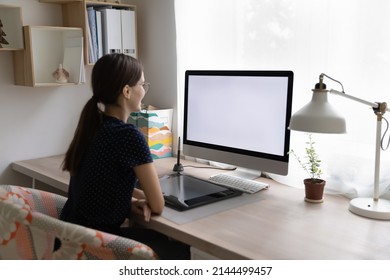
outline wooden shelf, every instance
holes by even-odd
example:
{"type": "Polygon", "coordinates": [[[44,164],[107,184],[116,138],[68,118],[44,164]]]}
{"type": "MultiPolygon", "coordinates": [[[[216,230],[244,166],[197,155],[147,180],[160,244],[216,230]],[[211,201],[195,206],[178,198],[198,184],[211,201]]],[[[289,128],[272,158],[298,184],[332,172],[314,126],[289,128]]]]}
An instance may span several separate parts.
{"type": "Polygon", "coordinates": [[[43,26],[24,26],[24,38],[26,47],[23,51],[14,51],[14,70],[15,84],[17,85],[37,87],[42,86],[51,86],[72,85],[80,83],[80,78],[83,71],[83,66],[82,30],[78,28],[43,26]],[[56,83],[52,73],[58,68],[60,64],[64,64],[64,68],[70,72],[69,83],[56,83]],[[78,42],[78,47],[74,42],[78,42]]]}
{"type": "Polygon", "coordinates": [[[21,7],[5,5],[0,5],[0,19],[3,26],[0,26],[1,30],[7,35],[0,36],[8,43],[0,43],[0,51],[8,51],[21,50],[25,47],[23,41],[22,18],[21,7]]]}
{"type": "Polygon", "coordinates": [[[39,0],[39,2],[46,3],[62,4],[65,3],[78,2],[82,2],[85,0],[39,0]]]}
{"type": "Polygon", "coordinates": [[[58,4],[62,5],[63,26],[59,27],[49,26],[23,26],[21,16],[21,8],[7,5],[0,5],[0,18],[3,22],[4,27],[7,37],[7,41],[12,38],[13,42],[19,42],[2,49],[5,50],[13,50],[14,70],[14,77],[16,85],[36,87],[49,86],[58,86],[79,84],[84,82],[84,64],[94,64],[89,62],[88,20],[87,11],[87,7],[94,7],[98,8],[111,7],[114,9],[135,11],[132,17],[121,16],[128,13],[121,12],[120,15],[122,27],[120,33],[121,39],[126,38],[126,46],[120,44],[121,48],[130,55],[137,57],[136,6],[131,4],[97,1],[75,0],[40,0],[41,3],[47,3],[58,4]],[[69,73],[68,83],[56,83],[55,79],[52,74],[62,64],[69,73]],[[122,33],[127,27],[129,22],[132,27],[128,32],[122,33]],[[20,40],[14,40],[13,38],[20,36],[20,40]],[[15,29],[8,29],[12,26],[15,29]],[[130,44],[127,41],[132,40],[130,44]],[[127,18],[131,18],[130,22],[127,18]]]}
{"type": "MultiPolygon", "coordinates": [[[[68,4],[74,2],[84,2],[89,5],[98,5],[105,6],[109,5],[115,7],[124,7],[133,6],[125,3],[118,3],[114,1],[110,2],[111,1],[107,1],[99,0],[101,1],[95,0],[96,1],[90,0],[39,0],[39,2],[44,3],[63,4],[68,4]]],[[[123,2],[123,0],[122,1],[119,2],[123,2]]]]}
{"type": "MultiPolygon", "coordinates": [[[[61,4],[62,6],[63,25],[67,27],[75,27],[83,29],[84,45],[84,61],[86,65],[94,64],[89,62],[89,51],[88,47],[89,43],[88,34],[88,29],[87,28],[88,24],[87,7],[98,7],[100,8],[112,6],[113,8],[131,10],[136,11],[136,5],[129,4],[125,3],[118,3],[98,1],[74,0],[39,0],[40,2],[45,3],[52,3],[61,4]]],[[[135,54],[131,54],[132,56],[137,57],[137,28],[135,28],[135,42],[136,48],[135,54]]],[[[136,20],[136,14],[135,16],[135,22],[136,20]]]]}

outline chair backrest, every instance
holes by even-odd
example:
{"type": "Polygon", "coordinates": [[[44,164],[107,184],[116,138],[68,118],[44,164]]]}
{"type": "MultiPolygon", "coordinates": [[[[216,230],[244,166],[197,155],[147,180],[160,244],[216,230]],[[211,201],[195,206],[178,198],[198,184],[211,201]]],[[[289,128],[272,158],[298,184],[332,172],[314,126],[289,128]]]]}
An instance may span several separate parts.
{"type": "Polygon", "coordinates": [[[154,259],[158,257],[151,248],[137,241],[110,234],[82,226],[58,220],[59,215],[66,200],[63,196],[35,189],[6,185],[0,185],[0,259],[154,259]],[[59,244],[59,248],[55,250],[55,244],[59,244]]]}

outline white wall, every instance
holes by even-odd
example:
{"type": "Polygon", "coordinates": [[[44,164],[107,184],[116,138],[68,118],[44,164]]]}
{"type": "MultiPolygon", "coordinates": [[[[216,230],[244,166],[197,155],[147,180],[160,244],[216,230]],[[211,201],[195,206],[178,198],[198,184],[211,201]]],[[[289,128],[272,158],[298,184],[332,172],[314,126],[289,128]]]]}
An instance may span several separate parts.
{"type": "MultiPolygon", "coordinates": [[[[15,86],[13,72],[12,51],[0,51],[0,184],[13,184],[28,185],[31,181],[26,177],[12,170],[11,165],[14,161],[60,154],[65,152],[72,138],[82,108],[87,100],[92,94],[90,87],[90,75],[92,66],[86,66],[86,84],[81,86],[48,87],[38,88],[15,86]]],[[[176,62],[174,37],[175,33],[174,24],[173,1],[143,0],[145,1],[133,1],[139,6],[139,34],[140,38],[139,47],[144,48],[140,53],[141,59],[145,65],[145,75],[152,84],[152,88],[146,99],[148,103],[163,107],[176,107],[176,62]],[[163,33],[167,33],[166,37],[163,33]]],[[[61,26],[62,22],[61,6],[57,4],[49,4],[41,3],[37,0],[0,0],[0,4],[22,6],[23,25],[46,25],[61,26]]]]}
{"type": "Polygon", "coordinates": [[[149,92],[145,98],[146,102],[163,107],[170,108],[176,104],[176,93],[177,89],[176,78],[177,74],[176,61],[176,39],[174,5],[174,0],[137,0],[133,2],[137,5],[138,15],[138,19],[139,57],[144,66],[145,72],[145,78],[152,84],[149,92]]]}
{"type": "Polygon", "coordinates": [[[129,2],[137,4],[138,18],[139,57],[144,66],[145,74],[145,79],[151,83],[151,87],[144,100],[146,104],[150,104],[162,108],[174,108],[173,122],[174,142],[174,147],[176,147],[177,125],[177,67],[176,44],[176,34],[174,4],[174,0],[133,0],[129,2]]]}

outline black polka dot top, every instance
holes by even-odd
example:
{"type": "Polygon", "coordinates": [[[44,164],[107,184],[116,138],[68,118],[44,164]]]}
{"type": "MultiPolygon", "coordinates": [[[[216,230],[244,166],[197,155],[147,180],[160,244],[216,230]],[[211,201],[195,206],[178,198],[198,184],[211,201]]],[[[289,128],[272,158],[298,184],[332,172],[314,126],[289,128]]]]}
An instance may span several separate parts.
{"type": "Polygon", "coordinates": [[[109,232],[116,233],[120,226],[128,215],[131,204],[131,198],[137,179],[133,171],[133,167],[153,161],[150,152],[148,145],[144,136],[135,126],[131,125],[112,117],[104,116],[102,125],[93,140],[81,163],[81,165],[76,175],[71,177],[69,186],[68,199],[61,214],[61,219],[70,222],[109,232]]]}

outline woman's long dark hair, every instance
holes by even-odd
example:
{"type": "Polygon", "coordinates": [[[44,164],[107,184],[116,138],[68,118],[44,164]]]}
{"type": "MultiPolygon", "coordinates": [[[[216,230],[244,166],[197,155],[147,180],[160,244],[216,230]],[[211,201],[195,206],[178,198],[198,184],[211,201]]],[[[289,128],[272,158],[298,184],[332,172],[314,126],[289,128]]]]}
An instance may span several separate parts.
{"type": "Polygon", "coordinates": [[[93,95],[83,108],[73,139],[66,153],[62,168],[65,171],[69,171],[71,175],[76,175],[81,161],[88,147],[101,123],[101,111],[98,106],[99,102],[105,105],[110,104],[115,104],[124,87],[128,85],[131,87],[136,85],[141,78],[143,70],[141,65],[135,58],[122,54],[108,54],[100,58],[95,64],[92,71],[92,87],[93,95]]]}

